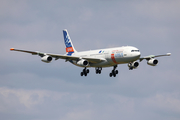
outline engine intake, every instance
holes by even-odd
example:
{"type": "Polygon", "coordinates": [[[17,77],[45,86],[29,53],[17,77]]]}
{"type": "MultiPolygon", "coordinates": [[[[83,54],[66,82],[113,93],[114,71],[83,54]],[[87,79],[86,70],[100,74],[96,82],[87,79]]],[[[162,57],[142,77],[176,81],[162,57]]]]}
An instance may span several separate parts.
{"type": "Polygon", "coordinates": [[[46,55],[42,57],[41,60],[42,62],[49,63],[52,61],[52,57],[47,55],[46,55]]]}
{"type": "Polygon", "coordinates": [[[89,65],[89,62],[86,60],[82,59],[78,61],[77,64],[78,65],[85,67],[89,65]]]}
{"type": "Polygon", "coordinates": [[[157,59],[153,59],[153,58],[149,60],[148,60],[147,64],[152,66],[156,66],[158,64],[158,60],[157,59]]]}

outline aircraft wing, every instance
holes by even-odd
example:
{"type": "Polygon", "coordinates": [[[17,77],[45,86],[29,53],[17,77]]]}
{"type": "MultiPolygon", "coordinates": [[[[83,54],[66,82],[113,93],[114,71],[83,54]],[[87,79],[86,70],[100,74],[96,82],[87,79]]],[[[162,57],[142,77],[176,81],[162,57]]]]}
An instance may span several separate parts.
{"type": "Polygon", "coordinates": [[[99,58],[85,57],[75,56],[61,55],[59,54],[45,53],[37,51],[33,51],[23,50],[11,48],[10,50],[13,51],[17,51],[22,52],[29,53],[33,55],[38,55],[42,57],[46,55],[50,56],[54,58],[55,58],[55,60],[61,59],[65,59],[66,61],[75,60],[85,59],[89,61],[91,63],[99,63],[107,60],[103,58],[99,58]]]}
{"type": "Polygon", "coordinates": [[[172,54],[170,53],[165,53],[167,54],[159,55],[150,55],[145,57],[139,58],[140,62],[145,59],[148,60],[152,58],[164,56],[170,56],[172,54]]]}
{"type": "Polygon", "coordinates": [[[73,56],[64,55],[56,54],[46,53],[46,55],[48,55],[54,58],[56,59],[54,60],[61,59],[66,59],[66,61],[75,60],[85,59],[91,63],[99,63],[107,60],[103,58],[97,58],[87,57],[73,56]]]}

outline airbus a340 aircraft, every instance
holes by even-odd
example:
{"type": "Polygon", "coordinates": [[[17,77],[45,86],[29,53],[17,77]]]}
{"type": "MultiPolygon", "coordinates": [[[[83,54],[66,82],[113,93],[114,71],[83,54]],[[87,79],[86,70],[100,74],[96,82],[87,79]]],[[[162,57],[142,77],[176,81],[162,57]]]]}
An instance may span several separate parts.
{"type": "Polygon", "coordinates": [[[113,77],[111,76],[116,77],[117,73],[118,75],[118,70],[116,70],[118,64],[123,64],[127,63],[130,71],[138,67],[139,65],[140,64],[136,61],[140,59],[140,63],[143,59],[146,59],[148,65],[155,66],[157,65],[158,61],[155,57],[168,56],[172,55],[169,53],[162,55],[152,55],[140,58],[141,55],[139,49],[135,48],[137,47],[127,46],[117,47],[113,48],[103,49],[94,50],[79,52],[76,51],[73,45],[70,37],[67,30],[65,28],[63,31],[65,45],[66,47],[66,54],[62,55],[58,54],[45,53],[43,52],[33,51],[21,50],[12,48],[9,50],[14,51],[16,51],[30,53],[33,55],[38,55],[40,56],[42,61],[48,63],[50,63],[54,57],[55,60],[62,59],[64,59],[75,65],[80,67],[84,67],[84,68],[80,74],[82,76],[87,76],[88,72],[89,74],[89,69],[86,68],[91,67],[95,67],[96,73],[97,74],[101,74],[102,68],[105,67],[113,67],[113,69],[108,76],[113,77]]]}

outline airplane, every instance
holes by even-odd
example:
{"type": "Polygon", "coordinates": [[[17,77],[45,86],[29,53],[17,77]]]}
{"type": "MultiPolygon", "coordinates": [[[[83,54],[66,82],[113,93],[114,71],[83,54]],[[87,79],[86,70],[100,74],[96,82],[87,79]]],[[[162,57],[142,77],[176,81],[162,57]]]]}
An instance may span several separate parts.
{"type": "Polygon", "coordinates": [[[17,51],[22,52],[29,53],[33,55],[38,55],[41,57],[41,61],[46,63],[50,63],[53,59],[54,58],[56,60],[61,59],[65,59],[66,63],[67,61],[77,66],[82,67],[84,68],[80,74],[82,76],[88,76],[86,75],[90,72],[88,68],[92,67],[96,68],[95,69],[96,74],[101,74],[102,68],[107,67],[113,67],[113,69],[109,74],[110,77],[116,77],[117,73],[118,75],[118,70],[116,70],[118,64],[128,64],[129,70],[131,70],[135,69],[139,66],[139,62],[136,61],[139,60],[140,62],[145,59],[147,60],[147,64],[151,66],[155,66],[158,64],[158,60],[154,58],[164,56],[170,56],[171,54],[172,53],[168,53],[160,55],[150,55],[145,57],[141,57],[140,59],[141,54],[139,50],[135,47],[131,46],[126,46],[103,49],[100,49],[87,51],[77,52],[75,48],[74,47],[68,32],[67,29],[64,29],[63,31],[64,41],[66,48],[66,54],[63,55],[61,54],[43,53],[45,52],[33,51],[23,50],[12,48],[9,50],[13,51],[17,51]]]}

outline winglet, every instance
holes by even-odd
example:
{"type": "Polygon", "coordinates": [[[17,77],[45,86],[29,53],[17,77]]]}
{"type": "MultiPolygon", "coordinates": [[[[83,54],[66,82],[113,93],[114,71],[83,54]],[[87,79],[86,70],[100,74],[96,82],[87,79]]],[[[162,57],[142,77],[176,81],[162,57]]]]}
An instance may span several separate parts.
{"type": "Polygon", "coordinates": [[[168,56],[169,56],[172,54],[170,53],[165,54],[168,56]]]}
{"type": "Polygon", "coordinates": [[[9,49],[12,51],[15,49],[13,48],[9,49]]]}

